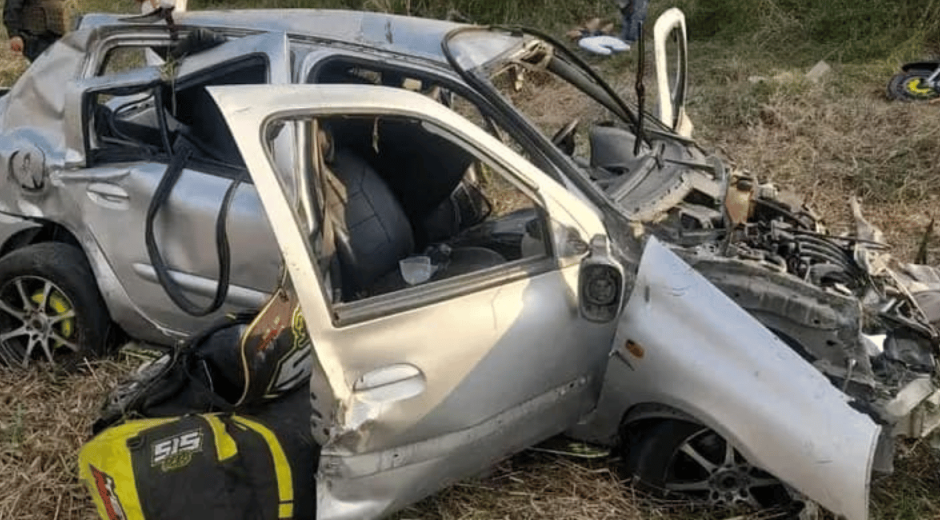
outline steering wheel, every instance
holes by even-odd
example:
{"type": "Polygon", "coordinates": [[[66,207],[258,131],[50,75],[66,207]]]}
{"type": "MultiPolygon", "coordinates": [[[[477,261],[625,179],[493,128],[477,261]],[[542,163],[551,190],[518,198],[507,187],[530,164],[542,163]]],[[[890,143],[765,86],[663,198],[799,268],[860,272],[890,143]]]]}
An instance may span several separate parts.
{"type": "Polygon", "coordinates": [[[555,133],[552,138],[552,143],[569,156],[573,154],[575,149],[575,142],[574,137],[578,129],[580,123],[580,119],[576,117],[570,121],[555,133]]]}

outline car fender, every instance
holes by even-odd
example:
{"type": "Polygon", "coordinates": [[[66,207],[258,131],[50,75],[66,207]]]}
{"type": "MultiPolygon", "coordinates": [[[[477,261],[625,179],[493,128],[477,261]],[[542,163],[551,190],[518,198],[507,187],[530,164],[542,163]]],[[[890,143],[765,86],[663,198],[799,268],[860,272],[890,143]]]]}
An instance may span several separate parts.
{"type": "Polygon", "coordinates": [[[12,249],[10,243],[13,238],[24,232],[31,231],[34,233],[40,229],[42,225],[32,220],[20,217],[0,210],[0,250],[4,253],[8,252],[12,249]]]}
{"type": "Polygon", "coordinates": [[[752,463],[764,469],[824,507],[851,520],[867,519],[870,473],[880,428],[870,418],[851,407],[849,398],[760,323],[655,238],[650,238],[645,248],[634,288],[620,318],[603,392],[593,423],[583,427],[618,426],[625,412],[641,404],[659,404],[688,414],[725,437],[752,463]]]}
{"type": "Polygon", "coordinates": [[[42,233],[46,226],[58,226],[74,238],[78,246],[87,259],[92,270],[98,289],[101,293],[108,313],[112,320],[126,330],[136,330],[140,339],[165,344],[169,344],[183,337],[184,332],[168,329],[149,319],[135,304],[119,282],[115,273],[100,247],[93,237],[70,228],[62,223],[40,218],[25,218],[3,211],[0,201],[0,251],[3,255],[33,243],[36,233],[42,233]]]}

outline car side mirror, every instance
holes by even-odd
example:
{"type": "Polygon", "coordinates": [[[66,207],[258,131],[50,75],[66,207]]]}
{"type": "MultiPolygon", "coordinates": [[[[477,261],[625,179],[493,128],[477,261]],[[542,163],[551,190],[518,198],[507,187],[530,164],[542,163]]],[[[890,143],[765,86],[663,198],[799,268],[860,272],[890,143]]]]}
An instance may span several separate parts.
{"type": "Polygon", "coordinates": [[[624,287],[624,279],[622,266],[611,256],[609,243],[606,236],[598,234],[591,239],[588,256],[582,260],[579,276],[579,291],[578,298],[581,315],[589,321],[600,323],[609,322],[618,316],[623,301],[624,287]]]}
{"type": "Polygon", "coordinates": [[[693,126],[685,111],[685,102],[687,91],[687,71],[688,67],[686,26],[684,14],[677,8],[670,8],[657,19],[654,28],[654,49],[656,62],[657,88],[659,99],[659,119],[681,136],[691,137],[693,126]],[[675,53],[675,63],[669,63],[667,54],[675,53]],[[676,49],[666,49],[671,39],[676,49]]]}

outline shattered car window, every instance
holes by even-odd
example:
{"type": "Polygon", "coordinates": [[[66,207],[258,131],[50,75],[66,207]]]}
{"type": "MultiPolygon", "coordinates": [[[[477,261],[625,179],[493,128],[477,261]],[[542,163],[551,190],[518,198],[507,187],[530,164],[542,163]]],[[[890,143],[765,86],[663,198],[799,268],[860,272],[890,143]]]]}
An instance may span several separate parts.
{"type": "MultiPolygon", "coordinates": [[[[665,127],[645,111],[642,120],[648,131],[637,139],[638,117],[635,110],[590,68],[551,43],[527,34],[514,34],[510,37],[502,34],[505,47],[500,53],[493,53],[491,59],[463,71],[476,84],[508,105],[523,122],[571,159],[578,171],[591,180],[612,199],[636,214],[641,204],[651,199],[651,182],[661,183],[663,178],[653,179],[650,173],[652,159],[659,166],[663,150],[651,146],[648,134],[656,132],[663,134],[665,127]],[[626,197],[637,204],[623,204],[626,197]]],[[[494,31],[466,31],[454,34],[446,44],[456,63],[466,62],[465,49],[473,49],[479,40],[492,37],[494,31]]],[[[686,155],[682,160],[697,159],[686,155]]]]}
{"type": "MultiPolygon", "coordinates": [[[[206,87],[214,85],[264,83],[268,73],[267,61],[249,56],[234,64],[228,63],[199,73],[190,77],[142,83],[114,89],[106,89],[86,93],[86,118],[90,121],[89,156],[91,163],[131,161],[143,157],[166,162],[172,154],[173,149],[181,139],[190,142],[199,153],[197,159],[220,164],[240,166],[243,162],[226,123],[210,98],[206,87]]],[[[133,78],[133,72],[125,72],[124,76],[133,78]]]]}
{"type": "Polygon", "coordinates": [[[561,144],[573,157],[586,158],[590,157],[590,146],[585,136],[574,133],[576,129],[566,130],[567,125],[584,125],[585,129],[599,125],[612,126],[615,117],[609,110],[581,90],[547,70],[527,67],[519,64],[510,64],[494,73],[491,78],[495,87],[546,136],[558,142],[566,138],[571,139],[561,144]]]}
{"type": "Polygon", "coordinates": [[[892,260],[882,235],[864,219],[857,204],[852,208],[857,226],[853,233],[841,236],[831,234],[803,200],[754,175],[736,169],[699,147],[692,139],[677,135],[644,111],[642,134],[637,125],[637,108],[613,97],[587,68],[547,41],[526,33],[501,34],[504,47],[483,57],[475,46],[494,31],[474,30],[455,34],[447,44],[466,77],[512,107],[527,125],[571,159],[573,170],[590,179],[602,191],[611,208],[629,217],[638,236],[654,236],[671,244],[685,260],[829,378],[840,389],[881,417],[888,417],[910,436],[924,436],[937,426],[910,419],[923,397],[908,400],[906,392],[937,392],[924,383],[935,370],[938,314],[936,277],[930,268],[917,268],[892,260]]]}

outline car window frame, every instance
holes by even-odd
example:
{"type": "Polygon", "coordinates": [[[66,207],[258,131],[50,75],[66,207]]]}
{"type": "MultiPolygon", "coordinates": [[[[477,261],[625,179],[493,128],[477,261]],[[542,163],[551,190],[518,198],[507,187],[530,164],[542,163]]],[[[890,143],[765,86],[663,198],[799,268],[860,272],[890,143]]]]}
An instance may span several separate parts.
{"type": "MultiPolygon", "coordinates": [[[[167,32],[142,31],[138,30],[116,31],[98,40],[87,58],[83,72],[84,78],[89,80],[135,74],[135,70],[111,74],[101,74],[101,70],[106,64],[109,53],[120,48],[145,48],[162,43],[169,45],[172,40],[167,32]],[[149,33],[146,37],[139,36],[142,32],[149,33]]],[[[127,163],[121,160],[109,161],[96,160],[91,135],[94,131],[91,122],[90,106],[92,96],[106,93],[110,87],[85,89],[81,94],[82,106],[81,111],[85,164],[87,168],[127,163]]],[[[240,179],[243,183],[251,185],[253,181],[244,166],[200,159],[195,157],[189,160],[186,168],[195,172],[229,180],[240,179]]],[[[200,70],[182,79],[183,83],[198,83],[198,77],[211,76],[213,71],[233,67],[241,62],[259,58],[263,61],[266,75],[270,77],[272,68],[268,55],[262,52],[235,57],[215,64],[210,68],[200,70]]],[[[168,165],[172,157],[172,149],[148,158],[150,162],[168,165]]],[[[141,92],[155,88],[157,84],[143,82],[139,85],[141,92]]],[[[138,70],[159,70],[161,65],[146,65],[138,70]]]]}
{"type": "Polygon", "coordinates": [[[102,69],[105,65],[109,53],[118,47],[138,47],[142,48],[154,46],[169,47],[172,41],[170,36],[164,27],[134,26],[102,28],[104,34],[95,41],[91,49],[87,54],[80,76],[83,80],[102,76],[102,69]]]}
{"type": "MultiPolygon", "coordinates": [[[[553,238],[554,227],[551,216],[537,186],[499,159],[494,153],[484,150],[446,128],[433,122],[421,120],[434,126],[436,134],[460,147],[479,161],[485,164],[526,196],[532,203],[544,228],[550,230],[542,240],[546,250],[541,255],[521,258],[498,265],[446,278],[348,302],[334,302],[332,294],[320,291],[334,328],[340,330],[353,325],[399,314],[415,309],[437,304],[469,294],[541,275],[560,268],[560,261],[553,238]]],[[[297,117],[273,117],[265,121],[264,127],[260,129],[263,135],[272,124],[302,120],[306,122],[332,117],[343,117],[341,112],[320,112],[297,117]]],[[[318,262],[312,261],[320,286],[325,289],[330,289],[330,275],[322,270],[318,262]]],[[[379,114],[360,114],[366,117],[414,117],[406,114],[383,113],[379,114]]],[[[304,239],[308,253],[315,260],[314,243],[307,234],[304,239]]],[[[265,142],[265,152],[270,163],[274,161],[269,145],[265,142]]],[[[293,217],[298,226],[302,225],[300,216],[295,208],[293,217]]]]}
{"type": "MultiPolygon", "coordinates": [[[[527,133],[513,131],[518,122],[507,116],[497,108],[484,96],[465,85],[446,71],[440,70],[440,64],[416,58],[383,53],[370,49],[366,52],[357,52],[344,49],[338,49],[327,54],[312,51],[305,56],[298,74],[298,83],[313,84],[309,79],[316,76],[323,68],[337,61],[345,62],[351,65],[361,66],[381,72],[392,72],[399,73],[425,81],[430,81],[462,97],[474,106],[484,118],[494,122],[502,132],[512,132],[510,139],[515,142],[524,150],[528,160],[541,171],[560,184],[567,186],[569,182],[565,174],[527,133]]],[[[499,140],[504,141],[504,136],[496,136],[499,140]]],[[[491,129],[480,127],[489,133],[491,129]]]]}

